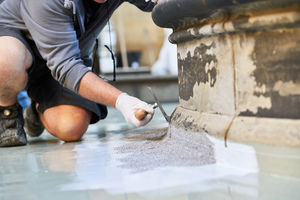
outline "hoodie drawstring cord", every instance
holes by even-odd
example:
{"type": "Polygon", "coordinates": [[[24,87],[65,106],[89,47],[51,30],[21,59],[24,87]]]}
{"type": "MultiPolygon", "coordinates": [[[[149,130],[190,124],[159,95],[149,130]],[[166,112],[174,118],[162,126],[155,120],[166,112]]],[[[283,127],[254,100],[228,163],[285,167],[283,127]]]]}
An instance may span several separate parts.
{"type": "Polygon", "coordinates": [[[64,6],[66,9],[70,9],[73,8],[73,13],[74,19],[75,21],[76,11],[76,7],[74,1],[69,0],[65,0],[64,2],[64,6]]]}

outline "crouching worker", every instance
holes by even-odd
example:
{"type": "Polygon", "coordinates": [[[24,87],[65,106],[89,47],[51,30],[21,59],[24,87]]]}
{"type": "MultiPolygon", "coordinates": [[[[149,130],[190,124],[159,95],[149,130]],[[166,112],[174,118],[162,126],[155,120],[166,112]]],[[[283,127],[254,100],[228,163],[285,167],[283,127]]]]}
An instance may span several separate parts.
{"type": "Polygon", "coordinates": [[[145,102],[124,93],[109,84],[90,71],[88,67],[92,65],[92,61],[89,56],[95,43],[96,38],[115,9],[126,1],[133,4],[143,11],[151,11],[155,5],[157,0],[55,0],[4,0],[0,5],[0,147],[10,146],[25,145],[27,141],[25,132],[32,137],[39,136],[45,129],[53,135],[64,141],[78,141],[86,131],[89,125],[105,118],[107,114],[107,106],[114,107],[121,112],[128,123],[137,126],[146,125],[152,118],[154,111],[152,107],[145,102]],[[32,103],[22,114],[22,109],[17,100],[17,94],[26,88],[32,103]],[[143,120],[139,120],[133,115],[137,109],[144,109],[148,114],[143,120]]]}

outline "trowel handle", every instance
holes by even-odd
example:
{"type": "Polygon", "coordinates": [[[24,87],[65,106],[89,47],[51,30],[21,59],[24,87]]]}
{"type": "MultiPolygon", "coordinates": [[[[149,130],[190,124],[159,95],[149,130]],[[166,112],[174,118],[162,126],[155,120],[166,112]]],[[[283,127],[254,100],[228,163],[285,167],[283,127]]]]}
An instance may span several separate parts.
{"type": "Polygon", "coordinates": [[[135,113],[135,117],[139,120],[143,120],[146,116],[148,114],[145,110],[141,109],[137,109],[135,113]]]}
{"type": "MultiPolygon", "coordinates": [[[[138,109],[137,109],[135,113],[135,117],[139,120],[143,120],[146,116],[148,113],[148,112],[140,108],[138,109]]],[[[158,104],[156,103],[150,106],[154,109],[158,107],[158,104]]]]}

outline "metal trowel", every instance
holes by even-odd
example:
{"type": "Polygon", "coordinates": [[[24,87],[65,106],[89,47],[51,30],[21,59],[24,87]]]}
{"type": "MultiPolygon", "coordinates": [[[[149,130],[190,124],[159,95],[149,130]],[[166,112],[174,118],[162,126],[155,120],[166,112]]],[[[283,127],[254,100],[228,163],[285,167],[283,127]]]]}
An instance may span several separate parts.
{"type": "Polygon", "coordinates": [[[165,118],[167,122],[170,122],[170,116],[167,115],[164,110],[163,107],[162,107],[160,102],[157,98],[151,87],[148,87],[149,90],[154,99],[160,110],[165,118]]]}
{"type": "MultiPolygon", "coordinates": [[[[160,107],[159,108],[165,118],[167,122],[170,122],[170,116],[167,115],[164,110],[152,89],[150,88],[152,87],[148,87],[148,88],[156,103],[153,105],[151,106],[155,109],[156,107],[160,107]]],[[[135,117],[140,120],[144,119],[147,114],[148,114],[145,110],[141,109],[138,109],[135,113],[135,117]]]]}
{"type": "MultiPolygon", "coordinates": [[[[157,98],[155,94],[151,88],[152,87],[148,87],[148,88],[156,103],[153,105],[151,106],[154,108],[159,107],[159,108],[163,115],[166,120],[169,124],[170,126],[170,120],[171,120],[170,116],[168,116],[161,105],[160,101],[157,98]]],[[[144,119],[147,114],[148,114],[145,110],[139,109],[135,112],[135,117],[140,120],[144,119]]],[[[168,131],[167,131],[162,135],[161,135],[158,137],[154,139],[148,139],[150,140],[160,140],[164,139],[167,135],[168,133],[172,134],[168,131]]],[[[171,138],[171,135],[170,136],[171,138]]]]}

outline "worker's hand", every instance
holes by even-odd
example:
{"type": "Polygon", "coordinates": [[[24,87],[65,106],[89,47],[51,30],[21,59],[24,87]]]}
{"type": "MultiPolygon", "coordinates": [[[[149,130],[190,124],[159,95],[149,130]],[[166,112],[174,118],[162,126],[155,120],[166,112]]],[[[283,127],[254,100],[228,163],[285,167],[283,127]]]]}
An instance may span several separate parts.
{"type": "Polygon", "coordinates": [[[123,93],[118,97],[115,108],[120,111],[123,115],[127,123],[134,125],[138,127],[146,125],[149,121],[150,122],[154,114],[154,110],[151,105],[147,104],[147,103],[142,101],[137,98],[127,95],[129,94],[123,93]],[[148,113],[144,119],[140,120],[139,120],[135,117],[135,113],[138,109],[142,109],[146,111],[148,113]]]}

